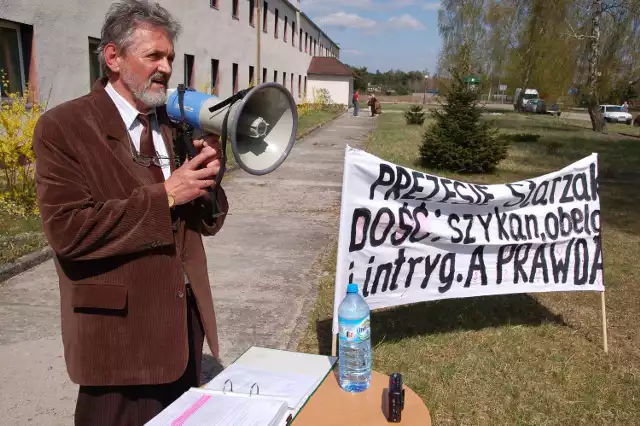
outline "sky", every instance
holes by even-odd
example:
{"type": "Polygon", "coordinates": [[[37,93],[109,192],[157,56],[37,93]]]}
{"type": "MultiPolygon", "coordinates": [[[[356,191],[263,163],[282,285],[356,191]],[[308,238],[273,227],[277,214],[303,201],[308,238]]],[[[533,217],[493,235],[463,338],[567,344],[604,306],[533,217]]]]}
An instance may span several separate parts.
{"type": "Polygon", "coordinates": [[[437,19],[440,1],[436,0],[301,0],[301,9],[335,42],[340,45],[340,61],[355,66],[366,66],[370,72],[394,70],[413,71],[428,71],[433,75],[437,70],[437,57],[441,48],[441,41],[438,30],[437,19]]]}

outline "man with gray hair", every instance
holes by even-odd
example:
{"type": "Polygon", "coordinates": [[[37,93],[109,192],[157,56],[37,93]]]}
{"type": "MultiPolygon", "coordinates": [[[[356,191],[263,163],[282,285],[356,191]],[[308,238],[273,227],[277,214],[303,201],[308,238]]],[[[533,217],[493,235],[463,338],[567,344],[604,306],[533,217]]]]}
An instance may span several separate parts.
{"type": "Polygon", "coordinates": [[[215,358],[218,353],[216,322],[202,237],[215,235],[223,225],[228,206],[223,188],[217,188],[217,201],[223,214],[214,216],[214,202],[206,189],[213,186],[221,165],[219,140],[211,135],[193,141],[199,155],[178,166],[175,161],[172,132],[165,105],[174,56],[174,44],[181,27],[162,6],[142,0],[124,0],[111,5],[103,25],[99,55],[107,77],[96,82],[90,94],[57,106],[43,115],[37,124],[34,139],[38,198],[45,234],[52,249],[59,279],[62,335],[66,365],[72,382],[80,384],[74,424],[85,426],[142,426],[192,386],[199,386],[204,335],[215,358]]]}

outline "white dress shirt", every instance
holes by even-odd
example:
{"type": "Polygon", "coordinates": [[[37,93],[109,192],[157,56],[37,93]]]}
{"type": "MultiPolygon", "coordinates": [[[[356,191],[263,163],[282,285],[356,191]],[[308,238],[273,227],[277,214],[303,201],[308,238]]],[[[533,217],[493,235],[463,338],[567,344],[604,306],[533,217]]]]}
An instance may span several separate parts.
{"type": "MultiPolygon", "coordinates": [[[[116,91],[110,82],[105,86],[105,90],[113,101],[117,108],[124,122],[136,150],[140,152],[140,142],[143,126],[137,117],[141,113],[116,91]]],[[[171,172],[169,156],[167,151],[167,147],[163,139],[154,108],[149,112],[152,116],[150,120],[153,141],[157,156],[160,157],[160,162],[165,180],[169,177],[171,172]]]]}

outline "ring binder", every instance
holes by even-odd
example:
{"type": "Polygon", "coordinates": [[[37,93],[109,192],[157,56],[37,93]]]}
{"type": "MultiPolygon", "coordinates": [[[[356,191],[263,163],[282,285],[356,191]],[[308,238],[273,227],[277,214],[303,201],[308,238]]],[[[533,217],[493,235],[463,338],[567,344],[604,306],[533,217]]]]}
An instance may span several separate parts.
{"type": "Polygon", "coordinates": [[[255,383],[251,386],[249,395],[251,396],[252,395],[252,391],[255,385],[256,388],[257,386],[257,393],[255,394],[259,394],[259,385],[256,383],[255,383]]]}

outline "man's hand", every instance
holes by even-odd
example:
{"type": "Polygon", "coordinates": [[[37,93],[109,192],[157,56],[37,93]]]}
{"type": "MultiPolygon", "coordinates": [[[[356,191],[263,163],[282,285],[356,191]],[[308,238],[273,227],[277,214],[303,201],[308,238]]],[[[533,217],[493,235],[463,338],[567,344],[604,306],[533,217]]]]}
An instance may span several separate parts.
{"type": "Polygon", "coordinates": [[[166,191],[174,197],[176,205],[181,205],[189,202],[203,195],[207,194],[207,188],[215,184],[215,177],[220,169],[219,151],[209,146],[202,146],[202,142],[200,142],[201,147],[200,152],[197,156],[190,160],[188,160],[169,177],[164,183],[166,191]],[[207,167],[200,168],[206,163],[207,167]]]}
{"type": "Polygon", "coordinates": [[[195,149],[199,154],[203,148],[208,147],[212,148],[217,153],[213,159],[206,163],[206,167],[215,169],[217,174],[221,166],[222,148],[219,139],[218,135],[204,135],[199,139],[195,139],[193,142],[195,149]]]}

